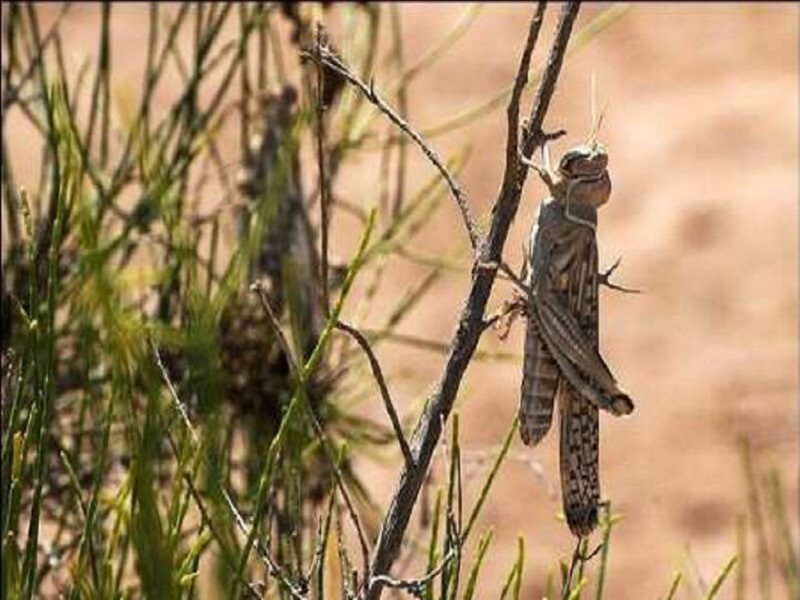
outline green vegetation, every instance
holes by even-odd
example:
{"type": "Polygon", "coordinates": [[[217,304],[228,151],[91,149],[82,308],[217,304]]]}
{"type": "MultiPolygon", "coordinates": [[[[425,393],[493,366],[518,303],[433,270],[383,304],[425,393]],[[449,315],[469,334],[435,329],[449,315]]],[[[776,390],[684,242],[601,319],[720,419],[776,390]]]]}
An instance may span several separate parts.
{"type": "MultiPolygon", "coordinates": [[[[412,149],[357,92],[298,59],[300,47],[313,48],[320,11],[329,10],[343,29],[341,54],[366,81],[378,71],[404,117],[409,83],[451,48],[480,12],[470,6],[452,29],[416,63],[407,65],[397,5],[349,4],[334,8],[261,3],[149,5],[143,77],[136,104],[114,94],[116,11],[113,3],[86,9],[101,11],[96,52],[76,69],[69,67],[62,27],[75,9],[66,4],[43,30],[42,8],[32,4],[3,4],[2,120],[16,112],[37,137],[2,140],[3,253],[2,328],[2,566],[0,598],[141,599],[354,597],[381,513],[354,465],[354,456],[385,456],[398,443],[388,419],[378,423],[360,416],[357,404],[378,397],[370,361],[339,325],[362,322],[373,311],[392,258],[422,264],[427,274],[392,306],[382,307],[383,326],[363,334],[370,344],[405,343],[425,350],[446,351],[438,341],[403,338],[396,330],[446,270],[468,272],[466,241],[446,257],[424,257],[410,250],[448,194],[437,174],[415,186],[405,175],[412,149]],[[330,197],[341,171],[368,151],[380,153],[378,184],[357,198],[330,197]],[[359,234],[343,264],[332,264],[316,250],[330,223],[357,222],[359,234]],[[28,191],[17,185],[15,162],[37,151],[40,185],[28,191]],[[233,170],[223,157],[221,132],[239,130],[239,159],[233,170]],[[305,159],[321,138],[326,176],[318,178],[319,165],[305,159]],[[391,51],[385,61],[376,50],[385,30],[391,51]],[[278,21],[294,30],[288,43],[277,33],[278,21]]],[[[513,422],[472,508],[463,501],[458,416],[451,420],[448,480],[436,493],[425,544],[416,544],[417,557],[427,557],[427,575],[417,580],[387,581],[387,585],[427,599],[477,598],[478,580],[493,538],[492,530],[478,532],[478,518],[517,429],[513,422]]],[[[761,572],[775,562],[785,582],[787,599],[798,598],[798,564],[781,482],[776,473],[759,482],[745,452],[761,572]],[[764,523],[764,499],[773,530],[764,523]]],[[[611,531],[620,519],[608,507],[601,523],[602,546],[597,560],[562,562],[560,587],[549,576],[547,598],[602,598],[612,554],[611,531]]],[[[706,592],[710,600],[731,578],[744,599],[744,544],[740,548],[706,592]]],[[[426,131],[433,135],[461,127],[505,102],[507,92],[426,131]]],[[[496,585],[500,598],[521,598],[525,546],[522,538],[507,580],[496,585]]],[[[575,51],[625,11],[615,5],[575,35],[575,51]]],[[[462,147],[444,162],[458,176],[470,153],[462,147]]],[[[677,575],[667,597],[673,598],[682,578],[677,575]]],[[[478,359],[509,358],[480,352],[478,359]]]]}

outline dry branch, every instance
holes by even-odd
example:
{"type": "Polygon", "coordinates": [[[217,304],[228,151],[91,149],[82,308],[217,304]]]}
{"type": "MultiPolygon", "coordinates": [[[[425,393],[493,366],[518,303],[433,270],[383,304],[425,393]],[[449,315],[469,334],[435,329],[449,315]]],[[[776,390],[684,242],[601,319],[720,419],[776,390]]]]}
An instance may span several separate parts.
{"type": "Polygon", "coordinates": [[[329,316],[330,308],[328,270],[328,253],[330,216],[329,212],[330,202],[330,181],[326,178],[325,161],[325,130],[324,113],[325,109],[324,102],[324,77],[321,57],[324,42],[322,26],[319,22],[317,26],[315,50],[318,59],[316,73],[317,77],[316,120],[317,156],[319,175],[320,203],[320,262],[321,268],[320,277],[322,302],[326,317],[329,316]]]}
{"type": "Polygon", "coordinates": [[[390,395],[388,388],[379,363],[366,338],[360,331],[340,321],[336,324],[336,328],[352,336],[367,356],[369,362],[374,376],[379,386],[386,410],[390,418],[394,431],[396,437],[408,467],[413,466],[413,459],[398,416],[390,395]]]}
{"type": "Polygon", "coordinates": [[[368,85],[356,76],[347,65],[326,46],[314,51],[302,51],[301,57],[321,62],[323,66],[332,70],[362,92],[365,98],[373,104],[418,145],[426,157],[437,169],[445,180],[460,210],[473,249],[477,251],[481,242],[481,235],[470,209],[465,194],[437,154],[413,127],[390,107],[376,92],[372,80],[368,85]]]}
{"type": "MultiPolygon", "coordinates": [[[[531,22],[508,110],[508,138],[505,170],[501,187],[494,205],[488,235],[480,246],[472,271],[472,284],[461,313],[444,370],[436,391],[419,419],[412,441],[413,465],[404,467],[399,483],[384,520],[373,556],[368,580],[370,584],[363,596],[369,600],[378,600],[383,587],[381,576],[387,575],[397,555],[431,460],[442,431],[442,424],[450,414],[465,372],[472,358],[484,327],[484,313],[495,279],[510,226],[517,211],[527,172],[519,157],[519,147],[526,157],[546,138],[542,126],[557,80],[579,6],[577,2],[565,4],[561,12],[555,39],[550,51],[546,70],[537,90],[530,118],[523,129],[521,144],[517,143],[518,135],[519,100],[527,78],[530,58],[537,41],[545,8],[541,1],[531,22]]],[[[373,93],[371,89],[361,90],[365,93],[373,93]]],[[[362,86],[348,78],[355,85],[362,86]]]]}

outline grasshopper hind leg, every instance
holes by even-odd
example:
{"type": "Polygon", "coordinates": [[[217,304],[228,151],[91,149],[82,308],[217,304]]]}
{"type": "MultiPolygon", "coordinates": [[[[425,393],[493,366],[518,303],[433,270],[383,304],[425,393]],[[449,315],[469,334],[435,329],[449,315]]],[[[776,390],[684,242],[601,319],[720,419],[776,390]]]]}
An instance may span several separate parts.
{"type": "Polygon", "coordinates": [[[523,376],[521,390],[521,399],[519,411],[520,434],[524,444],[532,446],[538,444],[547,434],[552,424],[556,391],[560,377],[560,372],[556,363],[537,330],[535,319],[529,316],[527,323],[524,356],[523,376]]]}
{"type": "Polygon", "coordinates": [[[578,537],[588,536],[596,527],[598,520],[598,510],[600,503],[599,462],[599,417],[598,408],[575,394],[571,386],[563,382],[558,394],[561,434],[560,461],[563,507],[569,529],[578,537]]]}

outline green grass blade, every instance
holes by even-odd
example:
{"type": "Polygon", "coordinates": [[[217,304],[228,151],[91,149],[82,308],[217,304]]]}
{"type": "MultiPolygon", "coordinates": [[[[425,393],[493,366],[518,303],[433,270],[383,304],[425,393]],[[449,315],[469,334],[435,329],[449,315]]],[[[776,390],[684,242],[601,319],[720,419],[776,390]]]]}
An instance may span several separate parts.
{"type": "Polygon", "coordinates": [[[602,524],[602,529],[603,537],[602,542],[601,559],[596,587],[595,600],[602,600],[603,596],[606,576],[608,568],[608,558],[610,550],[612,527],[622,519],[619,515],[612,515],[610,501],[606,504],[605,517],[602,524]]]}
{"type": "Polygon", "coordinates": [[[463,540],[466,541],[476,521],[489,493],[491,487],[503,461],[507,454],[518,427],[518,418],[515,416],[505,438],[502,446],[493,464],[481,489],[478,500],[470,514],[467,524],[463,534],[463,540]]]}
{"type": "Polygon", "coordinates": [[[474,596],[478,577],[482,563],[493,536],[493,530],[489,529],[481,538],[479,542],[476,559],[469,575],[468,580],[463,597],[464,600],[472,600],[474,596]]]}
{"type": "Polygon", "coordinates": [[[734,555],[728,561],[721,572],[713,582],[704,600],[713,600],[717,595],[725,581],[736,564],[738,560],[738,556],[734,555]]]}
{"type": "Polygon", "coordinates": [[[580,600],[580,597],[583,590],[588,584],[588,580],[585,578],[580,578],[578,584],[571,591],[568,597],[568,600],[580,600]]]}
{"type": "Polygon", "coordinates": [[[675,594],[676,594],[683,577],[682,572],[678,572],[674,575],[666,600],[674,600],[675,594]]]}
{"type": "Polygon", "coordinates": [[[517,556],[510,572],[501,591],[500,600],[504,600],[508,594],[509,590],[514,589],[515,600],[519,592],[519,580],[521,580],[524,560],[524,543],[521,537],[518,540],[517,556]]]}
{"type": "Polygon", "coordinates": [[[524,539],[519,535],[518,540],[517,574],[515,581],[513,590],[514,592],[513,598],[516,600],[520,600],[521,586],[524,568],[525,554],[524,539]]]}

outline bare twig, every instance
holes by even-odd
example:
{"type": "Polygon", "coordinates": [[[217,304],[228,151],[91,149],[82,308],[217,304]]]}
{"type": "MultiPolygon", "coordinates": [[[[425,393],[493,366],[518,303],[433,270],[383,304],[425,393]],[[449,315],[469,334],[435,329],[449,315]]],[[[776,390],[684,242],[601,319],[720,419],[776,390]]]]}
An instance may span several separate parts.
{"type": "MultiPolygon", "coordinates": [[[[521,95],[527,85],[532,54],[537,42],[546,7],[546,2],[539,2],[535,13],[531,21],[529,33],[512,90],[507,110],[507,122],[508,126],[506,150],[506,161],[503,182],[503,189],[510,184],[511,178],[515,176],[519,169],[518,159],[519,137],[519,116],[521,95]]],[[[537,103],[540,95],[537,92],[537,103]]]]}
{"type": "Polygon", "coordinates": [[[337,329],[341,330],[353,337],[367,356],[374,376],[378,384],[385,407],[391,421],[398,442],[406,462],[407,467],[413,466],[413,459],[398,416],[390,396],[386,382],[379,363],[367,340],[361,332],[354,328],[340,321],[336,325],[337,329]]]}
{"type": "Polygon", "coordinates": [[[266,291],[260,282],[254,282],[250,287],[251,291],[255,292],[258,296],[264,310],[267,315],[278,342],[286,358],[293,375],[299,383],[304,383],[304,377],[301,368],[297,363],[293,355],[288,341],[280,326],[280,322],[272,307],[271,302],[266,291]]]}
{"type": "MultiPolygon", "coordinates": [[[[565,5],[562,11],[555,40],[550,52],[546,69],[539,83],[536,93],[536,98],[532,109],[530,118],[523,128],[522,154],[529,159],[533,152],[542,142],[553,140],[566,134],[565,130],[558,130],[547,135],[542,128],[544,119],[553,95],[574,22],[577,16],[580,2],[572,2],[565,5]]],[[[518,155],[514,161],[518,169],[521,168],[518,155]]],[[[524,183],[525,175],[519,175],[520,182],[524,183]]]]}
{"type": "MultiPolygon", "coordinates": [[[[2,101],[2,109],[4,112],[13,104],[21,100],[20,95],[21,91],[25,85],[31,78],[43,59],[48,46],[55,38],[59,31],[61,23],[63,19],[71,8],[71,3],[67,2],[62,7],[55,20],[45,35],[36,46],[37,50],[35,55],[29,64],[17,83],[7,89],[2,101]]],[[[5,78],[10,82],[11,70],[10,64],[5,78]]]]}
{"type": "Polygon", "coordinates": [[[317,94],[316,111],[317,157],[319,173],[320,207],[321,223],[320,223],[321,293],[325,315],[328,316],[330,308],[329,298],[328,258],[330,189],[329,181],[326,177],[325,162],[325,133],[324,112],[326,108],[323,104],[324,92],[323,88],[324,82],[322,59],[324,36],[321,23],[317,23],[317,27],[315,51],[317,56],[317,94]]]}
{"type": "MultiPolygon", "coordinates": [[[[527,171],[520,163],[518,153],[518,134],[519,100],[526,81],[531,55],[537,40],[545,7],[541,1],[532,20],[507,114],[509,127],[505,171],[501,188],[493,209],[489,232],[473,267],[471,289],[462,310],[446,364],[437,389],[420,418],[412,442],[413,467],[404,469],[383,523],[372,561],[370,575],[371,584],[366,594],[367,600],[376,600],[380,597],[383,583],[378,577],[387,573],[397,556],[415,503],[442,430],[442,421],[450,414],[464,374],[472,358],[484,327],[484,313],[498,269],[478,268],[482,265],[502,262],[502,253],[511,223],[517,211],[527,171]]],[[[563,6],[546,70],[538,88],[528,125],[523,131],[522,150],[528,157],[543,138],[542,125],[559,75],[564,54],[580,5],[573,2],[563,6]]]]}
{"type": "Polygon", "coordinates": [[[395,579],[387,575],[380,575],[373,578],[373,582],[378,582],[387,587],[398,589],[405,591],[416,598],[424,598],[426,585],[439,575],[458,554],[456,547],[452,547],[442,561],[433,569],[423,577],[416,579],[395,579]]]}
{"type": "Polygon", "coordinates": [[[158,367],[172,399],[174,404],[191,436],[194,445],[199,446],[200,442],[189,417],[186,409],[181,401],[164,365],[162,361],[160,353],[154,341],[151,340],[151,347],[158,367]]]}
{"type": "Polygon", "coordinates": [[[572,558],[566,581],[562,590],[562,600],[567,600],[573,591],[572,586],[573,575],[576,567],[579,567],[577,586],[580,586],[582,577],[583,565],[588,562],[598,554],[603,549],[604,545],[600,544],[587,554],[581,551],[581,545],[585,548],[586,538],[580,537],[577,541],[575,549],[572,558]]]}
{"type": "Polygon", "coordinates": [[[374,81],[367,84],[357,77],[344,62],[327,48],[322,47],[320,53],[305,51],[301,52],[302,57],[320,62],[325,66],[343,77],[350,83],[361,91],[364,96],[382,112],[399,128],[414,141],[431,163],[437,168],[448,185],[458,205],[473,248],[477,250],[480,244],[481,236],[477,225],[471,213],[465,194],[436,153],[413,127],[390,107],[376,92],[374,88],[374,81]]]}

